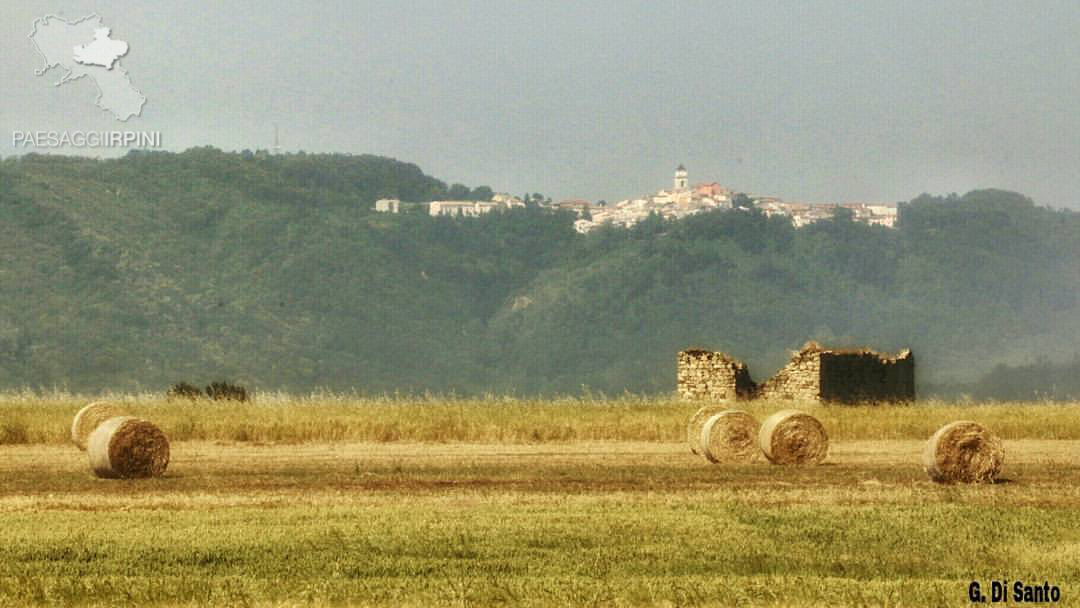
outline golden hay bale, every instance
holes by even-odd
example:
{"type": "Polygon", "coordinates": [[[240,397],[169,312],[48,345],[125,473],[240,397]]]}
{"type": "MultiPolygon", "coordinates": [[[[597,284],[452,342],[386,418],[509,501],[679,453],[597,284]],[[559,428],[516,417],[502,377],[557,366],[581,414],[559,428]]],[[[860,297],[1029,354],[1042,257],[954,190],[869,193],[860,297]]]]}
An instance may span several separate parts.
{"type": "Polygon", "coordinates": [[[922,457],[924,469],[933,481],[944,483],[957,482],[973,483],[974,482],[993,482],[1000,472],[1004,458],[1004,451],[1002,441],[978,423],[971,421],[955,421],[944,426],[936,431],[926,444],[922,457]]]}
{"type": "Polygon", "coordinates": [[[108,478],[127,478],[161,476],[165,471],[170,458],[169,442],[164,433],[152,423],[141,419],[127,416],[111,418],[100,425],[89,437],[87,451],[91,467],[97,476],[108,478]]]}
{"type": "Polygon", "coordinates": [[[71,429],[71,438],[74,444],[81,450],[86,451],[88,436],[102,423],[110,418],[129,414],[124,407],[115,404],[104,402],[94,402],[82,408],[74,417],[71,429]]]}
{"type": "Polygon", "coordinates": [[[772,415],[763,422],[759,432],[759,444],[764,455],[774,464],[817,464],[825,460],[829,447],[828,436],[822,424],[810,414],[796,410],[782,410],[772,415]]]}
{"type": "Polygon", "coordinates": [[[753,416],[743,410],[726,410],[709,418],[702,427],[701,444],[703,454],[709,462],[718,463],[752,462],[759,459],[760,450],[757,444],[757,436],[760,424],[753,416]]]}
{"type": "Polygon", "coordinates": [[[693,454],[703,454],[703,449],[701,444],[702,432],[703,427],[707,420],[713,416],[726,410],[727,406],[719,404],[712,404],[703,407],[693,414],[689,420],[687,431],[687,439],[690,449],[693,454]]]}

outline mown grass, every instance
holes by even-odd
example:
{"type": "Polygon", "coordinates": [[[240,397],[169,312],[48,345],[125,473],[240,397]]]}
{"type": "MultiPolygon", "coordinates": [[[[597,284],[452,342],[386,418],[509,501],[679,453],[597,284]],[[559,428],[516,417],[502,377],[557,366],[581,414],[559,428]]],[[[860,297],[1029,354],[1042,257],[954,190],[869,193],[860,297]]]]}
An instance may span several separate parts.
{"type": "Polygon", "coordinates": [[[888,506],[751,508],[718,499],[583,496],[559,498],[511,497],[412,497],[405,506],[393,496],[359,506],[240,508],[211,512],[138,510],[89,516],[75,512],[7,515],[0,538],[0,601],[11,605],[84,603],[250,605],[254,604],[561,605],[962,605],[971,580],[989,581],[1005,576],[1054,581],[1069,596],[1080,589],[1075,563],[1080,559],[1080,512],[941,504],[917,508],[888,506]]]}
{"type": "Polygon", "coordinates": [[[62,446],[8,446],[0,454],[0,606],[51,605],[160,605],[655,606],[936,606],[966,604],[968,583],[1004,578],[1058,584],[1069,606],[1080,591],[1080,483],[1080,442],[1024,441],[1011,443],[1010,482],[989,486],[939,486],[928,482],[911,458],[921,441],[841,442],[827,465],[816,467],[714,466],[689,455],[681,445],[597,442],[525,446],[338,443],[266,446],[191,442],[174,445],[174,462],[165,478],[129,482],[98,480],[87,473],[84,454],[62,446]]]}
{"type": "MultiPolygon", "coordinates": [[[[440,397],[375,399],[336,395],[297,397],[285,395],[258,395],[253,403],[172,400],[156,395],[90,397],[61,394],[27,394],[0,395],[0,444],[43,443],[67,443],[70,421],[75,412],[89,401],[102,398],[127,403],[134,413],[153,419],[174,441],[207,440],[266,442],[354,441],[487,442],[522,443],[580,441],[679,441],[684,437],[686,419],[699,406],[674,400],[637,397],[582,399],[533,400],[508,398],[454,399],[440,397]]],[[[942,425],[953,420],[972,419],[981,422],[1003,438],[1080,439],[1080,420],[1075,403],[960,404],[931,401],[908,405],[826,406],[785,402],[754,402],[737,405],[762,418],[779,409],[797,406],[819,416],[834,439],[925,439],[942,425]]]]}
{"type": "MultiPolygon", "coordinates": [[[[83,454],[67,443],[71,417],[89,398],[58,394],[44,397],[26,394],[0,398],[0,507],[0,607],[152,605],[296,606],[300,605],[515,606],[935,606],[967,604],[968,584],[1004,578],[1059,585],[1066,606],[1080,599],[1080,425],[1075,405],[930,403],[911,406],[804,406],[822,419],[834,441],[827,463],[818,467],[715,466],[689,454],[684,444],[686,419],[695,405],[639,398],[538,401],[259,396],[253,404],[171,401],[154,396],[112,396],[161,425],[173,440],[169,472],[159,479],[122,481],[94,479],[83,454]],[[928,482],[917,457],[926,438],[942,423],[963,417],[978,420],[1005,438],[1004,483],[979,486],[941,486],[928,482]]],[[[745,405],[760,418],[790,403],[755,403],[745,405]]]]}

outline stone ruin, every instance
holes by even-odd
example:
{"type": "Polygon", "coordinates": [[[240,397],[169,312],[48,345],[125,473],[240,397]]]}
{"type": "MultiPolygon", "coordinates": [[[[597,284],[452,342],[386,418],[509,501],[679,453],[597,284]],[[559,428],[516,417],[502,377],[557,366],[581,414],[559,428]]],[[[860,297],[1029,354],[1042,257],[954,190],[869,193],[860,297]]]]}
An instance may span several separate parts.
{"type": "Polygon", "coordinates": [[[679,352],[677,364],[678,395],[685,400],[745,400],[754,398],[845,403],[872,402],[906,402],[915,399],[914,370],[914,356],[908,348],[891,357],[868,349],[829,349],[811,341],[794,353],[789,363],[762,384],[753,381],[745,364],[723,353],[696,349],[679,352]]]}
{"type": "Polygon", "coordinates": [[[749,398],[754,390],[755,385],[745,364],[730,357],[724,353],[701,350],[687,350],[679,353],[677,371],[679,397],[686,400],[708,399],[713,400],[732,400],[749,398]]]}

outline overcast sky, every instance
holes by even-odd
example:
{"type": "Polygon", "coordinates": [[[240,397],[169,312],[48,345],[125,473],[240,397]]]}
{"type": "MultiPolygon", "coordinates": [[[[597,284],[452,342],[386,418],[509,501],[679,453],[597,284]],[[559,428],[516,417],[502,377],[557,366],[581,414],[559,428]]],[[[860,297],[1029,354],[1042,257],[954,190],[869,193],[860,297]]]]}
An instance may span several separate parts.
{"type": "Polygon", "coordinates": [[[230,150],[270,148],[277,122],[284,149],[382,154],[415,163],[437,178],[518,193],[540,191],[556,198],[619,199],[667,187],[676,164],[685,163],[692,181],[717,181],[735,189],[807,202],[906,200],[924,191],[942,193],[994,186],[1024,192],[1043,205],[1080,208],[1080,5],[1074,2],[781,2],[595,2],[470,2],[257,1],[210,2],[81,1],[15,2],[0,13],[0,154],[12,154],[11,131],[115,129],[160,130],[166,147],[175,150],[207,144],[230,150]],[[92,105],[97,92],[87,79],[55,88],[60,69],[35,77],[42,61],[28,38],[34,19],[49,13],[73,20],[95,12],[131,50],[120,62],[148,101],[141,116],[122,123],[92,105]]]}

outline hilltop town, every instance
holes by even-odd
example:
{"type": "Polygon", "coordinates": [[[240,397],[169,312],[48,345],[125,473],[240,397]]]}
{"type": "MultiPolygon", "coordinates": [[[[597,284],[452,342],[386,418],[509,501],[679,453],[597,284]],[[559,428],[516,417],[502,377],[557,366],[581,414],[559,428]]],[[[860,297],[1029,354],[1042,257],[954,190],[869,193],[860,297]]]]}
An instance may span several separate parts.
{"type": "MultiPolygon", "coordinates": [[[[718,210],[746,211],[757,209],[768,216],[788,216],[797,229],[823,219],[834,218],[841,209],[846,210],[852,221],[894,228],[898,217],[897,205],[890,203],[811,203],[786,201],[774,196],[755,195],[738,192],[714,182],[690,185],[688,171],[681,163],[675,170],[672,187],[641,197],[610,203],[594,203],[579,199],[571,199],[558,202],[538,202],[539,207],[572,211],[579,216],[575,223],[575,229],[583,234],[603,225],[630,227],[654,213],[666,219],[677,219],[704,212],[718,210]]],[[[528,206],[525,201],[516,196],[502,193],[493,195],[490,201],[468,201],[452,200],[423,203],[431,216],[453,216],[474,217],[495,211],[528,206]]],[[[396,199],[379,199],[374,206],[378,212],[400,213],[402,202],[396,199]]]]}

